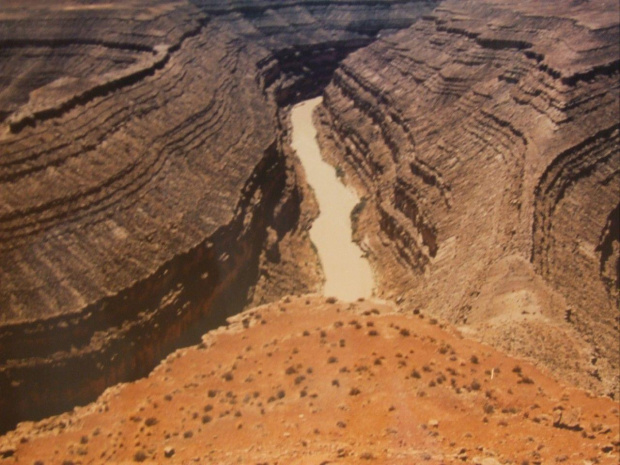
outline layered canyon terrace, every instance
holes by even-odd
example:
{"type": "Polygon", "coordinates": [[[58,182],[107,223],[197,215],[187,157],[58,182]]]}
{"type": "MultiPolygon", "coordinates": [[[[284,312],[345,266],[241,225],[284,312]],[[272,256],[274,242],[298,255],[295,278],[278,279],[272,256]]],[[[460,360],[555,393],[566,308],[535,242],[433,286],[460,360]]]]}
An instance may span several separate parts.
{"type": "MultiPolygon", "coordinates": [[[[257,463],[292,463],[382,461],[386,463],[617,463],[620,350],[620,4],[603,0],[542,2],[533,0],[59,0],[3,0],[0,5],[0,435],[0,463],[94,463],[127,461],[232,463],[245,456],[257,463]],[[313,230],[349,193],[323,195],[296,155],[299,103],[316,98],[316,110],[304,105],[308,137],[356,197],[330,224],[345,224],[347,246],[360,245],[373,273],[372,299],[345,301],[333,298],[328,260],[342,258],[344,246],[325,254],[313,245],[313,230]]],[[[346,278],[362,267],[348,266],[346,278]]]]}

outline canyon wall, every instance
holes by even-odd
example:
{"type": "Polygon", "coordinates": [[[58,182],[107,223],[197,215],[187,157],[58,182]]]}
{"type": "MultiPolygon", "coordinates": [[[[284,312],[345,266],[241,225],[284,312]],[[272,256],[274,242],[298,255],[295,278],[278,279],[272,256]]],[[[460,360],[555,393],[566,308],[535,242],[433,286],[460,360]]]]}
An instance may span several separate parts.
{"type": "Polygon", "coordinates": [[[419,14],[429,12],[432,2],[375,2],[355,6],[353,2],[206,2],[160,1],[27,3],[9,0],[0,7],[0,351],[0,430],[11,428],[17,421],[42,417],[94,399],[107,386],[146,374],[162,357],[180,345],[198,342],[202,333],[252,301],[255,288],[265,300],[284,293],[310,291],[318,286],[317,259],[309,244],[305,230],[311,215],[301,210],[307,193],[289,156],[281,106],[321,91],[341,59],[353,50],[371,42],[380,31],[409,26],[419,14]],[[308,263],[298,266],[293,253],[282,249],[293,247],[304,252],[308,263]],[[276,288],[271,290],[266,273],[280,276],[276,288]]]}
{"type": "Polygon", "coordinates": [[[601,2],[510,2],[492,1],[447,1],[406,30],[381,39],[348,57],[334,74],[317,117],[324,151],[346,171],[346,178],[366,196],[364,207],[356,211],[357,238],[370,254],[381,278],[381,295],[397,299],[408,309],[417,308],[461,326],[463,331],[517,354],[531,357],[565,379],[607,395],[618,396],[618,287],[619,265],[618,210],[620,151],[618,7],[601,2]]]}

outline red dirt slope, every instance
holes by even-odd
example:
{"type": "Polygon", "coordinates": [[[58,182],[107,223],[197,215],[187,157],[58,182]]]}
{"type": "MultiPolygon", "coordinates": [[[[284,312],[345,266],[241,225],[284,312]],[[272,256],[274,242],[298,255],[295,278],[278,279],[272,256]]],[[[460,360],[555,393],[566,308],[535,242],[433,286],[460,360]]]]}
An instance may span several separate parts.
{"type": "Polygon", "coordinates": [[[0,438],[0,463],[77,464],[111,463],[326,464],[330,463],[441,464],[464,463],[482,464],[619,463],[619,404],[558,383],[528,363],[505,356],[487,346],[463,339],[453,330],[428,317],[396,314],[393,305],[374,301],[342,303],[315,296],[288,299],[248,311],[234,318],[229,326],[206,335],[202,345],[181,350],[168,357],[148,378],[109,389],[97,402],[68,414],[35,423],[22,423],[16,431],[0,438]]]}

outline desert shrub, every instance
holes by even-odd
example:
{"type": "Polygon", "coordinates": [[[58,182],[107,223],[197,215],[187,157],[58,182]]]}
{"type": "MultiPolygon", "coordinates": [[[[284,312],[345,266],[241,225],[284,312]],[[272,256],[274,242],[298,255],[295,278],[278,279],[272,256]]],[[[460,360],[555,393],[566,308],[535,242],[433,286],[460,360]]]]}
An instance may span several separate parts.
{"type": "Polygon", "coordinates": [[[491,404],[485,404],[483,408],[484,413],[486,414],[490,414],[494,413],[494,406],[491,404]]]}

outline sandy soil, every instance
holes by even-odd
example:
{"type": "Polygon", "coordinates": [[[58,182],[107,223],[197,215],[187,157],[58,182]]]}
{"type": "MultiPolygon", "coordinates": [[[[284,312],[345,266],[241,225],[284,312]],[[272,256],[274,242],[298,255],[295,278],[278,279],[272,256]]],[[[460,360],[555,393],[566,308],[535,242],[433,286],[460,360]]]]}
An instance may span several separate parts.
{"type": "Polygon", "coordinates": [[[461,338],[457,332],[426,316],[397,314],[395,306],[376,301],[343,303],[317,296],[304,296],[253,309],[234,317],[229,326],[205,335],[202,345],[174,352],[148,378],[108,389],[97,403],[36,424],[23,423],[16,432],[0,438],[0,463],[87,464],[109,463],[320,464],[519,464],[618,464],[619,449],[618,403],[559,383],[526,362],[511,358],[485,345],[461,338]]]}
{"type": "Polygon", "coordinates": [[[312,112],[321,101],[320,97],[300,103],[292,109],[292,145],[299,157],[305,170],[308,183],[312,186],[320,208],[320,214],[313,224],[310,234],[312,241],[316,245],[322,263],[325,276],[324,294],[344,300],[351,300],[372,295],[373,283],[372,271],[368,262],[362,255],[358,246],[352,241],[350,215],[351,211],[358,202],[357,197],[338,180],[334,168],[323,161],[316,139],[316,130],[312,121],[312,112]]]}

